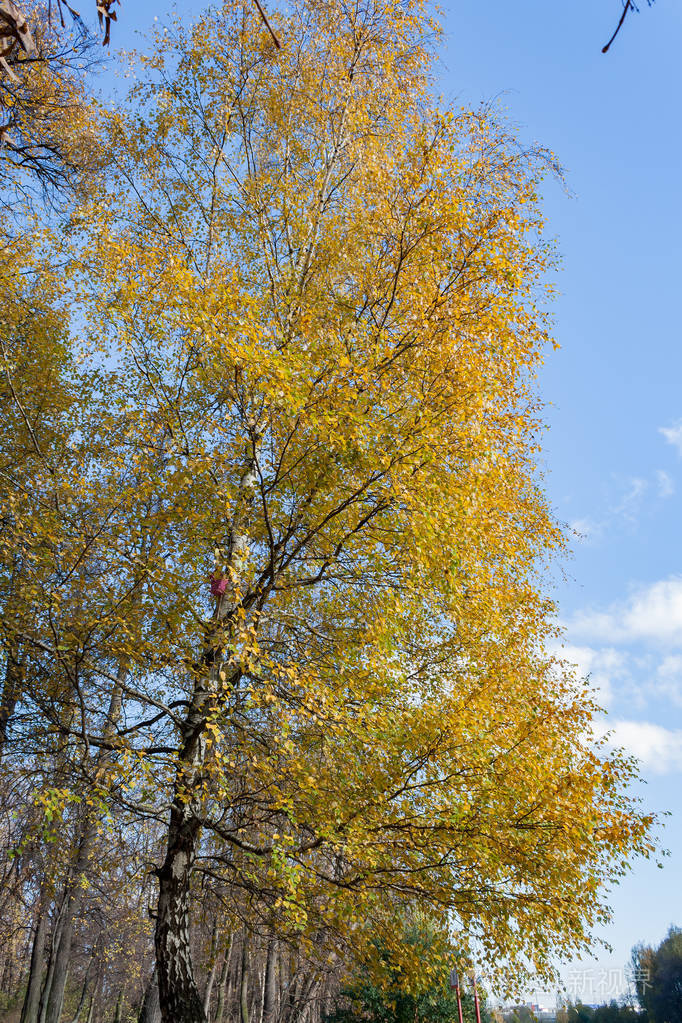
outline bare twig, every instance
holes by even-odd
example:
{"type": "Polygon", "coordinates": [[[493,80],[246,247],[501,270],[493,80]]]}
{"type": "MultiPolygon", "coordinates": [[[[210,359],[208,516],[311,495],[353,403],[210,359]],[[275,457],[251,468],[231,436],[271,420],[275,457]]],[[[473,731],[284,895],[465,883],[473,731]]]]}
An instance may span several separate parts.
{"type": "MultiPolygon", "coordinates": [[[[636,3],[632,0],[626,0],[625,4],[624,4],[621,16],[615,30],[607,43],[602,49],[602,53],[607,53],[612,44],[618,35],[624,23],[629,12],[638,10],[636,3]]],[[[647,0],[648,5],[651,6],[654,0],[647,0]]]]}
{"type": "MultiPolygon", "coordinates": [[[[13,77],[13,73],[7,64],[5,58],[18,43],[27,54],[34,54],[36,47],[26,19],[19,5],[12,0],[0,0],[0,62],[6,73],[13,77]]],[[[111,23],[117,21],[117,14],[114,8],[122,0],[96,0],[96,9],[100,28],[104,31],[103,46],[108,46],[110,42],[111,23]]],[[[54,0],[62,27],[64,27],[63,7],[67,10],[74,21],[83,26],[82,20],[78,12],[65,0],[54,0]]],[[[254,0],[257,10],[277,49],[281,49],[281,44],[270,23],[266,13],[259,0],[254,0]]],[[[52,0],[48,2],[48,17],[51,17],[52,0]]]]}
{"type": "Polygon", "coordinates": [[[264,10],[259,1],[260,0],[254,0],[255,4],[264,23],[268,30],[277,49],[281,49],[281,44],[278,38],[274,32],[271,26],[264,10]]]}

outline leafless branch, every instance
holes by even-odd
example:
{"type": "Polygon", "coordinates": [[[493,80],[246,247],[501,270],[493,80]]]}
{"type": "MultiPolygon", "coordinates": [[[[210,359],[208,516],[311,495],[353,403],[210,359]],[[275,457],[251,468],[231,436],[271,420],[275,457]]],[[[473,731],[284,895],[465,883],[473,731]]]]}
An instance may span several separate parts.
{"type": "MultiPolygon", "coordinates": [[[[638,9],[634,0],[626,0],[623,7],[622,13],[615,30],[607,43],[602,49],[602,53],[606,54],[617,37],[630,11],[637,11],[638,9]]],[[[647,0],[648,5],[651,6],[654,0],[647,0]]]]}

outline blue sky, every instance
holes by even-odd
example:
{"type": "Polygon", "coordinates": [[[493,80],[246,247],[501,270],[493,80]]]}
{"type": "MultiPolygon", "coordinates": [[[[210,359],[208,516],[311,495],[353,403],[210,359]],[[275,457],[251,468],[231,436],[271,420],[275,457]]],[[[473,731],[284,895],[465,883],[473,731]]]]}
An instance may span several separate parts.
{"type": "MultiPolygon", "coordinates": [[[[446,34],[440,88],[445,96],[473,106],[496,98],[525,141],[548,145],[566,168],[569,194],[553,181],[546,184],[545,205],[549,233],[555,236],[563,259],[554,314],[560,351],[550,355],[539,384],[548,404],[544,470],[549,494],[558,517],[577,531],[565,579],[558,576],[556,593],[566,631],[567,652],[599,689],[617,739],[642,758],[647,807],[671,811],[662,839],[670,854],[661,870],[653,863],[639,864],[612,897],[614,920],[602,934],[615,950],[591,963],[570,963],[562,973],[571,993],[593,1003],[621,993],[629,951],[636,941],[658,942],[672,922],[682,925],[682,893],[679,881],[682,852],[682,549],[680,543],[682,484],[682,355],[679,311],[682,238],[682,139],[679,108],[682,97],[682,6],[678,0],[662,0],[630,17],[608,56],[600,53],[620,14],[620,0],[516,0],[449,0],[445,14],[446,34]]],[[[170,9],[166,2],[123,3],[113,42],[129,48],[134,42],[133,33],[170,9]]],[[[180,3],[179,10],[190,11],[196,6],[180,3]]]]}
{"type": "Polygon", "coordinates": [[[638,940],[659,942],[672,922],[682,925],[682,898],[679,881],[682,852],[682,549],[680,543],[682,479],[682,354],[679,311],[682,234],[682,139],[679,129],[682,88],[682,6],[675,0],[662,0],[630,17],[608,56],[600,53],[620,14],[617,0],[574,0],[570,3],[549,3],[545,0],[456,0],[447,5],[444,93],[471,104],[497,96],[525,140],[549,146],[565,167],[571,196],[553,182],[544,189],[548,229],[556,237],[562,258],[554,316],[560,350],[549,357],[540,382],[550,428],[545,441],[545,481],[558,517],[580,533],[556,593],[566,631],[567,652],[599,689],[617,740],[642,758],[647,806],[670,811],[662,841],[671,853],[660,870],[654,863],[639,864],[612,897],[614,921],[602,934],[615,948],[592,962],[570,964],[562,973],[571,993],[591,1003],[619,994],[630,949],[638,940]]]}

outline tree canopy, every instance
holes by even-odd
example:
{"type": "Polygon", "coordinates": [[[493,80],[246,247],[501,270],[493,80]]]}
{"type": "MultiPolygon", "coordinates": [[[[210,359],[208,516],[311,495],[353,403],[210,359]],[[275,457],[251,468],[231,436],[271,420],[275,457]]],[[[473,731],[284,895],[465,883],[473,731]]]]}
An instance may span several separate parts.
{"type": "Polygon", "coordinates": [[[545,305],[555,256],[545,240],[537,190],[553,158],[525,148],[495,113],[446,107],[433,95],[434,56],[439,30],[417,0],[298,0],[271,18],[288,45],[277,51],[257,14],[231,0],[195,21],[159,34],[126,104],[88,120],[100,168],[75,195],[64,222],[42,225],[6,253],[2,279],[9,316],[3,326],[2,518],[0,582],[6,679],[1,703],[2,782],[17,804],[6,825],[12,914],[32,904],[33,952],[21,1023],[57,1023],[70,997],[69,970],[84,946],[81,1010],[114,981],[102,964],[112,934],[149,953],[151,904],[155,967],[142,1004],[157,998],[164,1023],[203,1023],[215,999],[215,971],[239,950],[242,1022],[249,1023],[249,962],[262,964],[263,1015],[278,967],[301,1005],[334,964],[351,963],[375,975],[388,960],[409,993],[410,977],[436,984],[447,963],[480,963],[500,986],[554,976],[555,956],[589,949],[593,924],[607,919],[606,893],[636,854],[650,854],[652,820],[627,792],[635,766],[591,734],[594,705],[586,686],[547,650],[558,634],[544,574],[565,543],[549,509],[537,464],[542,416],[534,375],[552,341],[545,305]],[[401,924],[418,911],[428,913],[441,939],[424,952],[401,924]]]}

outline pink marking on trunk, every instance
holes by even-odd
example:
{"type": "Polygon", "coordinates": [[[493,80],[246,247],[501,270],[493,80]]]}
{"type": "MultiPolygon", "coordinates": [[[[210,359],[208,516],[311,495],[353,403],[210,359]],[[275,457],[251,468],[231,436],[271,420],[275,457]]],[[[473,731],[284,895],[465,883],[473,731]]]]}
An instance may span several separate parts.
{"type": "Polygon", "coordinates": [[[219,597],[223,595],[227,587],[227,576],[219,575],[212,573],[210,577],[210,586],[212,595],[219,597]]]}

